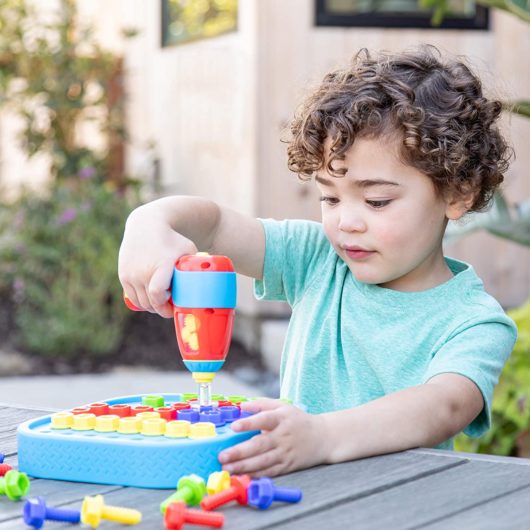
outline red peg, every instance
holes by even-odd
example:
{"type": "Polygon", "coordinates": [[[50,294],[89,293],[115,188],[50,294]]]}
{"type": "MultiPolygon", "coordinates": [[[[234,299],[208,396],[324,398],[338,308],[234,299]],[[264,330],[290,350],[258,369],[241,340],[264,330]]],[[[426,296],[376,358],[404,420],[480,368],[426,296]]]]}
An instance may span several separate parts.
{"type": "Polygon", "coordinates": [[[140,413],[145,412],[151,412],[154,410],[153,407],[144,405],[137,405],[131,407],[131,416],[135,416],[140,413]]]}
{"type": "Polygon", "coordinates": [[[115,405],[110,405],[108,408],[108,414],[120,416],[118,417],[126,417],[131,416],[131,406],[126,404],[113,404],[115,405]]]}
{"type": "Polygon", "coordinates": [[[109,407],[107,403],[102,402],[98,402],[96,403],[92,403],[88,405],[89,411],[89,413],[95,414],[96,416],[103,415],[107,415],[109,407]]]}
{"type": "Polygon", "coordinates": [[[12,470],[12,467],[10,465],[6,464],[0,464],[0,477],[3,477],[8,471],[12,470]]]}
{"type": "Polygon", "coordinates": [[[205,510],[210,511],[220,506],[232,501],[236,501],[241,505],[247,505],[248,501],[247,492],[251,479],[249,475],[235,475],[231,477],[231,487],[216,494],[204,497],[200,504],[201,507],[205,510]]]}
{"type": "Polygon", "coordinates": [[[161,418],[166,420],[169,421],[175,420],[177,411],[173,408],[171,407],[159,407],[154,410],[159,413],[161,418]]]}
{"type": "Polygon", "coordinates": [[[190,404],[187,402],[176,402],[171,405],[171,407],[177,411],[191,408],[190,404]]]}
{"type": "Polygon", "coordinates": [[[185,501],[176,501],[169,504],[166,510],[164,518],[165,528],[169,530],[180,530],[185,523],[190,524],[214,527],[218,528],[223,526],[224,522],[224,514],[216,513],[208,513],[198,510],[187,509],[185,501]]]}
{"type": "Polygon", "coordinates": [[[89,407],[85,406],[83,407],[77,407],[70,410],[71,413],[75,415],[79,414],[83,414],[90,413],[90,411],[89,407]]]}

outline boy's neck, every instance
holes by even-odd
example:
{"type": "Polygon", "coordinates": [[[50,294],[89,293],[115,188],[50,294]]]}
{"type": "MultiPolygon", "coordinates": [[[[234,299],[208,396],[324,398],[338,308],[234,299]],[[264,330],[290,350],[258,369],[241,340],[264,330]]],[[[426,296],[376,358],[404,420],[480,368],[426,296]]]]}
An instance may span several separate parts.
{"type": "Polygon", "coordinates": [[[392,281],[381,284],[378,286],[404,292],[419,292],[434,288],[448,281],[455,276],[449,267],[443,255],[443,250],[440,248],[439,252],[430,256],[414,270],[403,276],[392,281]]]}

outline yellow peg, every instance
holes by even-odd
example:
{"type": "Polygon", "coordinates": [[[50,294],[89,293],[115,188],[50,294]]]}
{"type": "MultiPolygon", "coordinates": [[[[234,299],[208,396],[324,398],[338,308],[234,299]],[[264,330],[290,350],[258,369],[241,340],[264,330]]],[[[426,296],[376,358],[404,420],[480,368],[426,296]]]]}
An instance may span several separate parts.
{"type": "Polygon", "coordinates": [[[229,489],[231,486],[231,482],[230,475],[228,471],[223,470],[223,471],[214,472],[209,475],[207,483],[207,491],[208,495],[213,495],[222,491],[229,489]]]}
{"type": "Polygon", "coordinates": [[[86,496],[83,502],[81,510],[81,522],[97,529],[102,519],[130,525],[141,523],[142,513],[137,510],[126,508],[110,506],[105,506],[103,496],[97,495],[93,497],[86,496]]]}

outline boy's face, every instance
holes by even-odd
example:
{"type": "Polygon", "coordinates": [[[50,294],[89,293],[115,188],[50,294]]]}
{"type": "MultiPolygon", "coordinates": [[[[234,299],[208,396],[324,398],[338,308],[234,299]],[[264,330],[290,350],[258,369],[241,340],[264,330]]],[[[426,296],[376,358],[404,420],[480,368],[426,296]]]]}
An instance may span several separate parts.
{"type": "Polygon", "coordinates": [[[317,173],[316,184],[321,194],[322,206],[322,220],[325,233],[338,254],[346,263],[354,276],[360,281],[402,291],[416,291],[430,288],[446,281],[452,276],[443,258],[442,239],[448,218],[459,218],[443,199],[437,195],[430,179],[417,169],[402,163],[398,157],[399,139],[382,138],[357,138],[347,153],[344,161],[334,161],[334,168],[345,167],[347,171],[344,177],[332,177],[324,168],[317,173]]]}

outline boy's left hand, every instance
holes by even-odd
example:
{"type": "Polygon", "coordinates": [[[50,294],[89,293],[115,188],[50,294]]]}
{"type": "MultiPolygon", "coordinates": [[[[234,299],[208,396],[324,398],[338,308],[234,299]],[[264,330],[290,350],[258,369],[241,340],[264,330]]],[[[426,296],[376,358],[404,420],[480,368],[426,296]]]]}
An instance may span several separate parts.
{"type": "Polygon", "coordinates": [[[323,454],[325,450],[326,432],[319,416],[306,413],[295,407],[276,400],[266,398],[240,404],[242,409],[256,414],[233,423],[231,427],[236,432],[260,430],[261,434],[255,436],[249,440],[220,452],[219,459],[225,470],[232,474],[249,474],[256,477],[263,476],[273,476],[289,472],[297,469],[310,467],[324,462],[323,454]]]}

